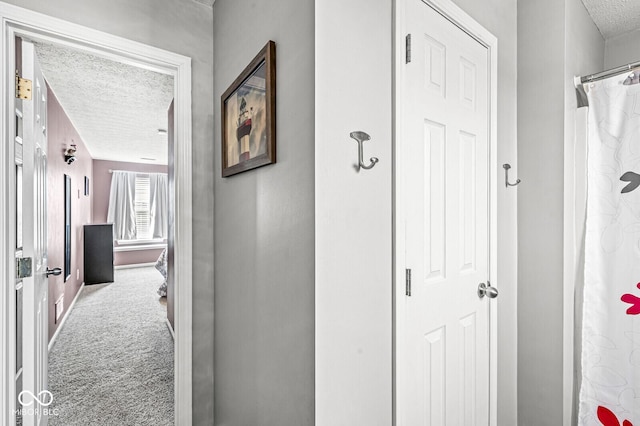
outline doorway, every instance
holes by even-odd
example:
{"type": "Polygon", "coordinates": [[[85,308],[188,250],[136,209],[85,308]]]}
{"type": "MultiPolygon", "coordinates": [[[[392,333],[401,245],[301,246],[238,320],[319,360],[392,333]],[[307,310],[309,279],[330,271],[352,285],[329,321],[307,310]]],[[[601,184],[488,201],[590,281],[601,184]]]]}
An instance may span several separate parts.
{"type": "Polygon", "coordinates": [[[395,256],[396,278],[395,301],[395,420],[397,424],[496,424],[497,334],[497,287],[497,163],[496,113],[497,109],[497,39],[449,0],[406,0],[397,2],[396,25],[397,48],[396,65],[396,157],[395,256]]]}
{"type": "MultiPolygon", "coordinates": [[[[173,147],[173,164],[175,176],[174,188],[176,196],[173,205],[175,213],[175,256],[174,260],[175,276],[181,278],[175,294],[175,424],[191,424],[191,352],[192,348],[191,327],[191,288],[192,284],[191,245],[191,67],[189,58],[96,31],[9,5],[2,5],[2,57],[5,82],[2,86],[3,102],[0,128],[7,141],[13,140],[8,135],[15,134],[15,99],[11,90],[14,85],[14,74],[6,70],[15,70],[15,37],[22,37],[63,45],[105,58],[173,76],[175,83],[175,126],[173,147]]],[[[16,179],[13,173],[14,149],[13,144],[6,143],[0,153],[0,161],[5,172],[0,175],[0,209],[3,226],[0,230],[0,240],[4,242],[0,247],[0,262],[2,266],[2,290],[0,294],[0,312],[3,326],[0,330],[2,347],[0,377],[2,384],[0,391],[0,401],[1,423],[9,425],[15,424],[16,396],[14,379],[16,363],[15,347],[16,307],[16,293],[13,289],[16,276],[14,253],[16,245],[15,237],[16,179]]]]}

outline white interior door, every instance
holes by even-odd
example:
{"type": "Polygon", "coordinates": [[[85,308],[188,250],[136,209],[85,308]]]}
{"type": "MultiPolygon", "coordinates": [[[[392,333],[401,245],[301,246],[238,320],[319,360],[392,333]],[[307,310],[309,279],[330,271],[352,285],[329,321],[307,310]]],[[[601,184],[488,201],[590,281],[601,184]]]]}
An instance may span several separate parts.
{"type": "Polygon", "coordinates": [[[46,199],[47,161],[47,92],[45,82],[36,58],[33,43],[23,40],[21,44],[21,59],[21,77],[32,81],[32,100],[17,100],[16,116],[17,120],[16,151],[17,194],[19,199],[17,215],[18,217],[16,258],[31,258],[31,272],[28,277],[18,278],[16,285],[19,296],[17,343],[19,353],[16,386],[18,416],[24,425],[43,425],[47,423],[46,408],[51,401],[51,396],[47,391],[48,334],[47,233],[46,199]]]}
{"type": "Polygon", "coordinates": [[[402,425],[489,425],[490,313],[490,297],[479,297],[478,286],[489,281],[490,228],[490,136],[489,56],[487,48],[430,6],[419,0],[407,0],[405,17],[406,29],[411,36],[410,60],[403,67],[404,97],[402,128],[402,178],[406,232],[406,268],[411,270],[411,285],[403,301],[404,323],[398,371],[400,391],[404,402],[400,406],[402,425]]]}

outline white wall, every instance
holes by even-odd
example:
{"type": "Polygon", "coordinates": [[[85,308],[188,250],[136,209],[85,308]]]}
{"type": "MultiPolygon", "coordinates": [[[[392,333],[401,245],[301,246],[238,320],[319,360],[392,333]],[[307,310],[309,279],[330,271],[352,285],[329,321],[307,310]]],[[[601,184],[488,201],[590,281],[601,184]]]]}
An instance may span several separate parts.
{"type": "MultiPolygon", "coordinates": [[[[392,267],[391,263],[392,211],[392,120],[392,0],[356,0],[350,1],[325,0],[316,2],[316,155],[315,162],[316,220],[316,425],[391,425],[392,343],[392,267]],[[376,156],[381,160],[372,170],[356,173],[353,167],[357,156],[357,144],[348,137],[352,130],[362,130],[371,134],[372,140],[365,143],[365,157],[376,156]]],[[[498,336],[498,424],[516,424],[516,233],[516,191],[499,186],[498,233],[501,237],[499,252],[499,274],[500,288],[498,336]]],[[[516,145],[516,0],[455,0],[457,4],[498,38],[498,165],[509,162],[517,175],[516,145]]]]}
{"type": "Polygon", "coordinates": [[[315,7],[316,91],[315,193],[316,202],[316,425],[357,425],[386,426],[391,424],[391,333],[392,329],[391,230],[392,111],[391,106],[392,35],[391,0],[318,0],[315,7]],[[353,130],[367,131],[372,137],[364,146],[366,159],[375,155],[381,160],[373,169],[356,172],[357,144],[348,135],[353,130]]]}
{"type": "Polygon", "coordinates": [[[640,61],[640,29],[638,29],[606,40],[605,45],[605,61],[604,68],[609,69],[628,64],[640,61]]]}

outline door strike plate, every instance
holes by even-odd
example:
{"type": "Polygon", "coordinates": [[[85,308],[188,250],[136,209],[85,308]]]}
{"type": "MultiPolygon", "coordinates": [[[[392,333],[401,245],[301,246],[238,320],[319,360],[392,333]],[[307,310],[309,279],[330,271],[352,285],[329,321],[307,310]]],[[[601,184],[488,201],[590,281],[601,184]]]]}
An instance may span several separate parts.
{"type": "Polygon", "coordinates": [[[29,257],[25,258],[17,258],[17,278],[26,278],[32,276],[32,258],[29,257]]]}

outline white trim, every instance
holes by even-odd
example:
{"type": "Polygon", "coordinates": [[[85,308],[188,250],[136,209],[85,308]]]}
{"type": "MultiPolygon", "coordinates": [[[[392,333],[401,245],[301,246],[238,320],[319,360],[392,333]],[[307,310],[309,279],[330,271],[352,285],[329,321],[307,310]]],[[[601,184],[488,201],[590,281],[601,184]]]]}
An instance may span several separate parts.
{"type": "Polygon", "coordinates": [[[83,282],[70,305],[68,307],[58,327],[49,342],[48,347],[49,352],[51,351],[55,343],[57,338],[63,327],[68,317],[71,313],[80,295],[85,287],[85,283],[83,282]]]}
{"type": "MultiPolygon", "coordinates": [[[[394,169],[393,178],[394,198],[393,236],[394,246],[394,296],[393,381],[394,391],[393,406],[394,412],[393,417],[394,425],[407,426],[402,418],[402,404],[404,396],[397,382],[402,375],[396,370],[401,367],[396,360],[403,358],[403,348],[398,342],[404,341],[404,307],[405,253],[406,244],[404,230],[406,225],[405,220],[403,182],[397,170],[402,170],[403,160],[401,146],[403,138],[402,130],[403,104],[405,97],[403,89],[405,37],[406,33],[404,19],[407,0],[394,0],[394,88],[394,169]]],[[[421,0],[432,7],[487,48],[489,59],[489,75],[490,121],[489,126],[490,158],[490,246],[489,279],[494,287],[500,287],[499,276],[497,221],[498,205],[497,195],[500,183],[498,179],[497,142],[497,99],[498,39],[450,0],[421,0]]],[[[489,418],[491,426],[497,426],[497,400],[498,396],[497,377],[498,366],[497,359],[498,352],[497,311],[496,300],[491,302],[490,315],[489,418]]]]}
{"type": "Polygon", "coordinates": [[[158,238],[156,239],[149,239],[145,240],[141,239],[137,240],[116,240],[116,247],[120,246],[137,245],[144,246],[142,245],[155,244],[166,244],[167,240],[162,238],[158,238]]]}
{"type": "Polygon", "coordinates": [[[114,270],[130,269],[148,267],[154,267],[156,262],[151,262],[149,263],[140,263],[134,264],[118,265],[114,266],[114,270]]]}
{"type": "Polygon", "coordinates": [[[158,244],[134,245],[115,246],[113,250],[115,252],[122,252],[139,251],[150,250],[163,249],[167,247],[167,243],[160,243],[158,244]]]}
{"type": "MultiPolygon", "coordinates": [[[[191,58],[95,30],[12,5],[0,2],[2,77],[0,111],[0,131],[6,141],[13,140],[15,102],[12,90],[14,75],[14,35],[19,34],[29,38],[44,40],[83,51],[115,61],[174,76],[175,133],[174,144],[175,198],[175,249],[174,268],[175,276],[180,278],[180,285],[176,289],[174,306],[177,322],[175,352],[175,423],[181,425],[192,424],[192,173],[191,58]]],[[[15,344],[11,331],[14,326],[15,308],[15,293],[12,289],[15,280],[13,231],[15,227],[14,215],[7,212],[15,212],[15,186],[13,168],[13,144],[3,143],[0,152],[0,224],[0,242],[0,271],[5,271],[0,278],[0,346],[0,424],[9,425],[15,424],[13,410],[16,398],[12,382],[15,369],[15,344]]]]}
{"type": "Polygon", "coordinates": [[[581,108],[571,105],[569,110],[571,117],[565,120],[564,161],[563,240],[563,386],[563,425],[567,426],[573,424],[573,419],[577,414],[577,406],[574,402],[578,396],[580,360],[579,356],[581,331],[575,327],[580,324],[580,319],[576,325],[576,297],[579,281],[583,267],[582,246],[585,228],[587,189],[586,185],[587,171],[586,166],[588,123],[588,108],[581,108]]]}
{"type": "Polygon", "coordinates": [[[165,322],[173,340],[175,341],[175,336],[173,328],[170,323],[168,318],[165,318],[165,322]]]}

